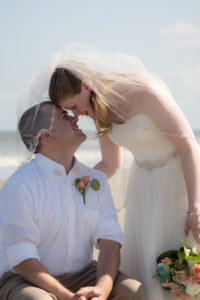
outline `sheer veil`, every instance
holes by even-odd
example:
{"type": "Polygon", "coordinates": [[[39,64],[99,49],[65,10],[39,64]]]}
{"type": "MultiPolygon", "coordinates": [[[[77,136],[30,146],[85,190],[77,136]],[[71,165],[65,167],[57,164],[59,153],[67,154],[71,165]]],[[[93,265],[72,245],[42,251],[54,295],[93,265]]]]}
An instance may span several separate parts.
{"type": "MultiPolygon", "coordinates": [[[[126,122],[128,120],[126,115],[122,112],[117,110],[115,105],[113,105],[113,99],[115,99],[116,103],[122,101],[127,101],[127,100],[122,92],[115,89],[117,83],[122,83],[124,86],[124,90],[132,89],[138,86],[147,87],[142,83],[133,77],[142,76],[152,81],[152,89],[164,97],[166,102],[175,102],[166,84],[158,77],[148,71],[140,59],[134,56],[127,55],[120,53],[116,53],[108,52],[95,48],[80,44],[70,44],[70,45],[58,52],[51,55],[50,61],[48,66],[40,71],[31,81],[26,91],[26,98],[23,106],[29,107],[42,101],[49,100],[48,90],[50,78],[55,68],[62,67],[68,70],[80,80],[85,80],[91,88],[98,96],[106,106],[113,111],[126,122]]],[[[190,138],[183,132],[178,133],[162,131],[165,135],[178,136],[184,138],[190,138]]],[[[134,126],[140,126],[142,125],[136,124],[134,126]]]]}
{"type": "MultiPolygon", "coordinates": [[[[148,71],[140,60],[136,57],[119,53],[113,53],[80,44],[72,44],[52,55],[48,66],[39,72],[37,76],[32,80],[22,98],[25,101],[21,101],[22,105],[18,111],[18,118],[22,113],[22,112],[31,106],[36,104],[40,105],[40,102],[49,100],[48,91],[49,83],[52,72],[58,67],[62,67],[70,71],[80,80],[85,80],[98,97],[103,101],[106,106],[126,122],[128,121],[127,116],[116,108],[117,106],[112,104],[114,98],[117,104],[127,100],[122,92],[117,91],[115,87],[117,83],[122,83],[126,91],[131,88],[133,88],[141,85],[145,88],[138,80],[134,80],[134,76],[143,76],[152,80],[153,84],[153,88],[158,93],[164,96],[166,102],[175,102],[168,88],[162,80],[148,71]]],[[[172,131],[168,132],[160,130],[158,131],[169,136],[176,136],[182,138],[194,138],[183,131],[176,133],[172,131]]],[[[159,130],[146,127],[136,121],[133,126],[140,127],[146,130],[159,130]]],[[[123,190],[124,182],[123,175],[119,179],[121,192],[123,190]]],[[[26,160],[25,155],[21,155],[22,157],[21,161],[26,160]]],[[[36,139],[33,149],[35,148],[38,141],[36,139]]],[[[20,152],[23,153],[22,146],[20,152]]],[[[53,122],[53,116],[50,121],[53,122]]],[[[49,128],[53,125],[49,124],[49,128]]]]}

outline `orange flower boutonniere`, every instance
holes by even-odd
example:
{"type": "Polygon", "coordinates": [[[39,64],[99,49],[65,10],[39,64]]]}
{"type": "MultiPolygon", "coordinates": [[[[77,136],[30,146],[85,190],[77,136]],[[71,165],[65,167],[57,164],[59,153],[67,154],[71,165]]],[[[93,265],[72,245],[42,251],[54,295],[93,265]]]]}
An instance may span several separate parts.
{"type": "Polygon", "coordinates": [[[86,202],[86,192],[89,188],[90,186],[93,190],[98,191],[100,188],[100,184],[98,180],[96,179],[94,179],[90,180],[90,176],[83,176],[80,178],[76,178],[74,184],[77,190],[81,193],[83,197],[83,202],[85,206],[86,202]]]}

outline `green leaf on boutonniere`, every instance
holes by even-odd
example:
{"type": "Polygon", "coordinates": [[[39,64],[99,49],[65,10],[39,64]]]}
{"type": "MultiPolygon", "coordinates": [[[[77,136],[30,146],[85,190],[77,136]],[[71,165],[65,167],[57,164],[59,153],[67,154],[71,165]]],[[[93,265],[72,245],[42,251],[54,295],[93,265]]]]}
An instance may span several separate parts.
{"type": "Polygon", "coordinates": [[[100,188],[100,182],[96,179],[94,179],[90,181],[90,185],[93,190],[98,191],[100,188]]]}
{"type": "Polygon", "coordinates": [[[76,185],[81,181],[81,178],[76,178],[74,183],[76,187],[76,185]]]}

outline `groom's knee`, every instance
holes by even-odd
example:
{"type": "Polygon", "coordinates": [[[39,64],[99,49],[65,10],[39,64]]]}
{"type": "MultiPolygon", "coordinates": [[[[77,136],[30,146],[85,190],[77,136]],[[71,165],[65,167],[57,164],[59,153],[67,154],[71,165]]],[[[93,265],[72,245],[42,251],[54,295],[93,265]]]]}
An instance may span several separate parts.
{"type": "Polygon", "coordinates": [[[50,294],[44,290],[37,287],[27,285],[22,288],[21,286],[16,287],[9,295],[9,299],[13,299],[14,300],[18,299],[23,300],[48,300],[57,299],[55,296],[50,294]]]}
{"type": "Polygon", "coordinates": [[[116,300],[139,300],[140,298],[141,290],[142,286],[140,282],[134,279],[130,278],[128,278],[125,274],[119,273],[118,277],[113,288],[113,290],[109,298],[109,299],[116,300]]]}

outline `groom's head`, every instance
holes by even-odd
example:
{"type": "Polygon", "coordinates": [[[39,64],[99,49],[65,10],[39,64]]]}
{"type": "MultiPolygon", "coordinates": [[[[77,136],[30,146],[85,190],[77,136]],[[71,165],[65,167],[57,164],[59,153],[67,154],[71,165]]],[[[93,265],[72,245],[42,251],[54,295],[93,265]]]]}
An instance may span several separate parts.
{"type": "Polygon", "coordinates": [[[77,123],[77,118],[68,115],[67,112],[56,106],[50,101],[46,101],[34,106],[33,106],[24,112],[19,121],[18,126],[19,131],[22,139],[26,147],[29,151],[35,153],[40,152],[51,151],[61,151],[69,149],[74,152],[78,147],[86,138],[86,137],[78,127],[76,123],[77,123]]]}

